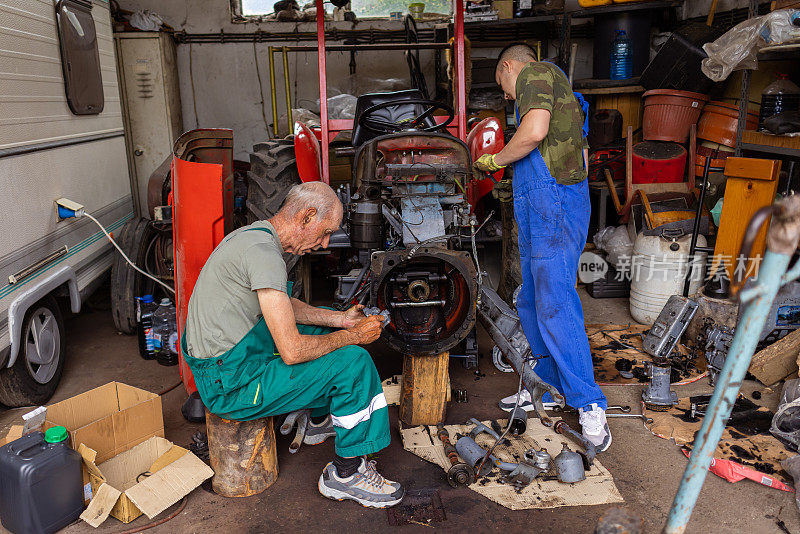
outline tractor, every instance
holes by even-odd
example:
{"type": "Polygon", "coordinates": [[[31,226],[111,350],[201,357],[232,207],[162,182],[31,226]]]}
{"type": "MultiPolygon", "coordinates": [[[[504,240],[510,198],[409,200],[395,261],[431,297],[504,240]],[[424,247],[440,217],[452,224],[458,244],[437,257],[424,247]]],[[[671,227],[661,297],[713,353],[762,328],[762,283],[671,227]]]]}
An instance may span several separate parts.
{"type": "MultiPolygon", "coordinates": [[[[343,307],[359,303],[389,311],[391,320],[383,336],[390,346],[405,354],[446,352],[471,335],[464,360],[467,366],[476,364],[477,347],[474,340],[475,306],[479,276],[473,259],[477,254],[476,241],[498,240],[500,236],[487,236],[480,226],[487,218],[482,205],[495,177],[473,177],[472,160],[485,151],[498,151],[503,145],[502,131],[495,119],[487,119],[473,127],[465,143],[445,130],[454,118],[453,109],[442,103],[422,98],[418,89],[388,93],[370,93],[358,97],[352,134],[353,180],[337,190],[346,211],[342,228],[332,236],[329,246],[342,254],[345,272],[338,273],[335,299],[343,307]]],[[[298,182],[320,180],[319,135],[302,123],[296,123],[294,139],[274,140],[256,145],[248,175],[247,211],[253,220],[267,218],[277,211],[291,186],[298,182]]]]}
{"type": "MultiPolygon", "coordinates": [[[[388,93],[370,93],[358,96],[354,121],[328,120],[324,22],[320,16],[317,23],[321,113],[321,127],[313,129],[297,121],[292,137],[265,141],[255,145],[247,175],[246,196],[234,180],[233,131],[220,129],[199,129],[186,132],[176,141],[171,161],[165,161],[150,180],[151,210],[158,220],[147,227],[157,227],[161,246],[171,241],[172,254],[163,254],[162,266],[175,283],[179,331],[184,327],[189,296],[205,260],[225,235],[241,224],[268,218],[278,210],[293,184],[316,180],[328,183],[329,144],[338,131],[351,130],[352,143],[341,151],[352,155],[352,179],[336,191],[344,207],[343,227],[331,237],[329,247],[339,254],[333,274],[338,282],[334,297],[342,308],[361,302],[389,316],[382,338],[401,354],[421,356],[447,353],[464,341],[464,367],[477,366],[476,320],[481,322],[531,394],[543,422],[549,422],[540,401],[546,390],[557,400],[563,398],[556,390],[541,381],[533,370],[535,363],[516,314],[490,286],[479,263],[478,242],[499,241],[501,236],[488,233],[486,201],[502,170],[493,176],[474,176],[471,163],[484,153],[497,153],[505,144],[499,121],[489,117],[467,129],[465,109],[463,3],[456,3],[453,45],[456,111],[450,105],[426,98],[419,87],[388,93]]],[[[205,412],[189,368],[181,358],[181,375],[190,397],[182,409],[187,420],[202,420],[205,412]]],[[[131,239],[138,259],[147,265],[147,251],[153,248],[143,239],[131,239]]],[[[142,288],[135,275],[120,267],[118,276],[130,289],[142,288]]],[[[115,310],[134,300],[120,293],[115,310]]],[[[292,270],[297,257],[286,264],[292,270]]]]}

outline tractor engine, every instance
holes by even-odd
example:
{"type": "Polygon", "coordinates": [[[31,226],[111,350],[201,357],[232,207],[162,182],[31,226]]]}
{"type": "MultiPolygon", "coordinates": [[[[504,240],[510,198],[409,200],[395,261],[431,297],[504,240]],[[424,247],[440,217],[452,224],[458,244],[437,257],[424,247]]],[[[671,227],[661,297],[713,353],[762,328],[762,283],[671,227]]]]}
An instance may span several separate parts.
{"type": "Polygon", "coordinates": [[[401,136],[384,136],[365,143],[356,154],[354,163],[356,191],[349,200],[348,224],[351,247],[355,248],[361,268],[341,277],[337,297],[344,303],[359,301],[389,311],[391,320],[384,332],[384,339],[395,349],[405,354],[441,353],[448,350],[463,340],[474,327],[477,289],[477,273],[470,249],[470,238],[477,222],[464,196],[465,186],[471,176],[469,153],[465,145],[457,139],[446,135],[420,132],[401,136]]]}

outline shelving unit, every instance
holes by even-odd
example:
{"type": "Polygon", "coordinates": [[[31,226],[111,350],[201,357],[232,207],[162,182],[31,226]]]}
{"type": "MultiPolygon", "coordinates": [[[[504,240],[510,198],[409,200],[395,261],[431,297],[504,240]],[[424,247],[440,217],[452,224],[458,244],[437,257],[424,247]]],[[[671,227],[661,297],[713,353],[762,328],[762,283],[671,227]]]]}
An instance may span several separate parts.
{"type": "Polygon", "coordinates": [[[740,145],[743,150],[781,155],[800,159],[800,137],[796,136],[792,136],[772,135],[750,130],[744,130],[742,137],[742,141],[740,145]]]}
{"type": "Polygon", "coordinates": [[[634,3],[614,4],[592,8],[588,8],[570,12],[571,18],[583,18],[592,17],[597,15],[624,12],[636,11],[644,9],[663,9],[677,7],[683,5],[683,0],[660,0],[656,1],[640,2],[634,3]]]}
{"type": "MultiPolygon", "coordinates": [[[[740,103],[740,110],[737,128],[737,142],[736,155],[740,156],[743,151],[757,152],[796,159],[800,159],[800,136],[773,135],[746,129],[743,118],[744,114],[742,108],[746,109],[747,98],[743,97],[740,103]]],[[[784,49],[777,47],[770,47],[770,51],[759,53],[759,61],[791,59],[800,60],[800,46],[790,45],[784,49]]],[[[751,71],[744,71],[742,79],[742,95],[749,95],[751,71]]]]}
{"type": "Polygon", "coordinates": [[[633,77],[631,78],[622,80],[588,79],[578,79],[573,82],[573,88],[585,95],[602,94],[637,93],[645,92],[645,88],[639,84],[640,77],[633,77]]]}
{"type": "MultiPolygon", "coordinates": [[[[737,128],[736,156],[741,156],[743,151],[751,151],[800,159],[800,137],[772,135],[754,131],[746,130],[746,117],[750,93],[751,70],[744,70],[742,77],[737,128]]],[[[800,60],[800,43],[790,43],[792,44],[769,46],[761,49],[757,56],[759,61],[790,60],[800,60]]],[[[749,18],[757,14],[758,0],[749,0],[749,18]]]]}

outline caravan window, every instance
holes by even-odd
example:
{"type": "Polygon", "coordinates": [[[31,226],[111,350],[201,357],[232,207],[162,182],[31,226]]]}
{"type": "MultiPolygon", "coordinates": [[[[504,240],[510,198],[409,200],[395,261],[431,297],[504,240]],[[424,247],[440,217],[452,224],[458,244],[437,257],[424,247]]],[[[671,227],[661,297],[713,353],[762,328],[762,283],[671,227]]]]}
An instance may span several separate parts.
{"type": "Polygon", "coordinates": [[[104,98],[96,33],[91,11],[92,7],[91,0],[59,0],[56,6],[56,12],[63,74],[67,99],[70,108],[74,114],[81,115],[99,114],[104,108],[104,98]]]}

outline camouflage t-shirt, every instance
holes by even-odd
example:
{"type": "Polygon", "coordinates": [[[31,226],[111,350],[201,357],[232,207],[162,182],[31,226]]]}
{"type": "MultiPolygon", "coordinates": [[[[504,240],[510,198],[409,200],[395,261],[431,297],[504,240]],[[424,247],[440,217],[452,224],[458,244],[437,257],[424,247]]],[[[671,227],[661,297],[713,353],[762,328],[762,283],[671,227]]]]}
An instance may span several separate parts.
{"type": "Polygon", "coordinates": [[[582,134],[584,119],[582,108],[574,95],[570,83],[558,67],[548,62],[531,62],[521,70],[516,82],[516,99],[520,120],[530,109],[547,109],[551,114],[548,133],[538,147],[551,174],[559,184],[568,185],[578,183],[587,178],[582,150],[589,147],[582,134]]]}

